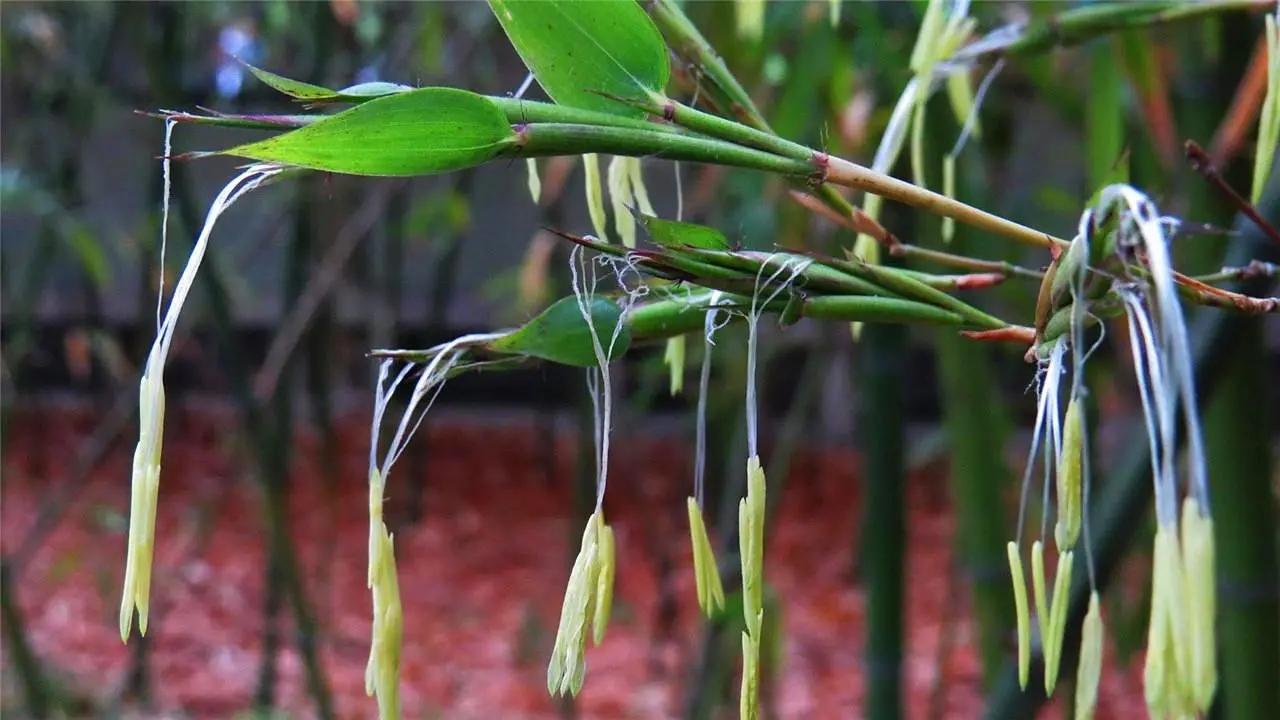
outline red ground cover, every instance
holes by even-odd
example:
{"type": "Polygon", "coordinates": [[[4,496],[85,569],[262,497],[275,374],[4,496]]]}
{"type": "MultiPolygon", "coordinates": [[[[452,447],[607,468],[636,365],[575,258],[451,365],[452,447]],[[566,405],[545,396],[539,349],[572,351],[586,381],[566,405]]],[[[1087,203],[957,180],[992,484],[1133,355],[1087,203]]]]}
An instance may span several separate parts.
{"type": "MultiPolygon", "coordinates": [[[[553,718],[561,712],[545,693],[545,667],[569,562],[581,528],[571,527],[574,438],[559,432],[549,464],[533,419],[492,422],[439,416],[413,444],[390,478],[386,511],[393,520],[405,618],[402,695],[406,717],[483,718],[553,718]],[[421,521],[401,523],[414,481],[425,483],[421,521]]],[[[169,412],[157,532],[159,545],[152,595],[150,666],[154,703],[143,716],[231,717],[249,707],[257,679],[263,632],[265,533],[259,491],[230,410],[178,405],[169,412]]],[[[695,602],[684,507],[689,481],[687,449],[681,442],[618,434],[606,510],[617,534],[619,559],[614,619],[602,646],[588,650],[588,678],[577,707],[582,718],[680,717],[695,671],[702,624],[695,602]]],[[[783,658],[768,689],[768,713],[781,718],[857,717],[863,690],[863,594],[851,576],[860,502],[856,455],[843,449],[808,449],[797,457],[768,540],[765,575],[781,601],[783,658]]],[[[104,701],[120,691],[130,660],[116,623],[127,519],[131,434],[97,468],[55,530],[22,571],[15,587],[34,649],[76,691],[104,701]]],[[[306,433],[297,442],[291,492],[292,529],[321,635],[322,658],[340,717],[371,717],[375,707],[362,690],[371,609],[365,583],[367,417],[343,418],[336,447],[326,448],[306,433]]],[[[908,718],[968,718],[980,714],[981,698],[965,585],[951,569],[952,526],[943,480],[933,472],[910,478],[905,691],[908,718]]],[[[29,529],[43,493],[65,481],[78,449],[97,421],[89,412],[46,409],[17,411],[5,440],[1,514],[4,552],[13,553],[29,529]]],[[[286,614],[277,701],[293,716],[314,713],[286,614]]],[[[1141,688],[1131,668],[1104,676],[1099,718],[1141,715],[1141,688]]],[[[1062,714],[1060,703],[1044,711],[1049,718],[1062,714]]],[[[6,690],[16,686],[6,663],[6,690]]]]}

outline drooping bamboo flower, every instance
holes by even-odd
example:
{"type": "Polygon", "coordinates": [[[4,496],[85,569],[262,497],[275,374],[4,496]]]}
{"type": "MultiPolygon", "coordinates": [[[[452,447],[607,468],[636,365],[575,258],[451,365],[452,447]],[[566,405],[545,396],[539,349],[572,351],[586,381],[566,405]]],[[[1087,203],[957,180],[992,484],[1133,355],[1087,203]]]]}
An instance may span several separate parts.
{"type": "Polygon", "coordinates": [[[566,588],[559,623],[547,673],[547,691],[554,696],[569,693],[576,696],[581,689],[585,675],[585,647],[589,622],[593,620],[593,603],[599,584],[598,574],[601,566],[599,540],[603,523],[603,514],[597,511],[590,516],[584,530],[579,552],[574,561],[566,588]]]}
{"type": "Polygon", "coordinates": [[[398,720],[400,713],[398,685],[403,636],[403,611],[400,599],[392,536],[382,524],[377,537],[378,547],[375,553],[376,566],[373,571],[374,578],[372,586],[373,605],[372,642],[366,669],[366,694],[376,696],[381,720],[398,720]]]}
{"type": "MultiPolygon", "coordinates": [[[[155,526],[162,455],[165,403],[164,370],[177,323],[206,252],[212,232],[218,220],[240,197],[279,175],[284,169],[274,165],[259,164],[251,166],[224,186],[211,205],[197,240],[176,285],[163,319],[158,322],[157,335],[149,352],[139,387],[139,440],[134,453],[131,484],[130,519],[125,571],[119,617],[121,641],[127,641],[132,626],[133,614],[137,612],[140,632],[145,635],[149,617],[149,595],[155,546],[155,526]]],[[[166,166],[168,157],[169,131],[166,131],[166,166]]]]}
{"type": "Polygon", "coordinates": [[[1096,706],[1103,656],[1103,622],[1101,617],[1099,594],[1095,591],[1091,594],[1088,610],[1083,622],[1076,680],[1075,703],[1075,720],[1092,720],[1096,706]]]}
{"type": "Polygon", "coordinates": [[[1129,323],[1131,347],[1151,453],[1158,525],[1153,553],[1152,592],[1144,682],[1144,696],[1152,717],[1186,716],[1209,708],[1216,685],[1213,620],[1215,583],[1213,565],[1212,522],[1209,515],[1207,475],[1196,400],[1189,343],[1171,265],[1168,238],[1177,221],[1161,217],[1147,196],[1126,185],[1111,185],[1100,193],[1101,208],[1117,215],[1117,246],[1131,282],[1117,288],[1129,323]],[[1179,528],[1177,467],[1177,427],[1179,410],[1185,431],[1187,491],[1179,528]]]}

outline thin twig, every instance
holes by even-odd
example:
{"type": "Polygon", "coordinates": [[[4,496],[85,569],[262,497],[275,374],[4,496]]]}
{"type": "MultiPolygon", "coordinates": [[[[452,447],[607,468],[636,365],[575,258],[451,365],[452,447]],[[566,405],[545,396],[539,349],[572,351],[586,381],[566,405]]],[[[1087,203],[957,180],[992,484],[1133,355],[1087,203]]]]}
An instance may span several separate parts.
{"type": "Polygon", "coordinates": [[[1192,168],[1200,174],[1217,190],[1232,202],[1241,213],[1259,227],[1267,237],[1276,243],[1280,243],[1280,232],[1257,212],[1253,204],[1239,194],[1224,180],[1208,154],[1194,140],[1187,140],[1184,147],[1187,158],[1192,168]]]}
{"type": "Polygon", "coordinates": [[[254,380],[254,396],[261,401],[272,396],[285,366],[295,347],[310,324],[315,313],[341,277],[342,271],[358,245],[379,220],[392,193],[404,184],[402,183],[381,184],[367,196],[363,204],[340,229],[321,263],[319,270],[311,278],[291,313],[285,318],[271,344],[262,366],[254,380]]]}

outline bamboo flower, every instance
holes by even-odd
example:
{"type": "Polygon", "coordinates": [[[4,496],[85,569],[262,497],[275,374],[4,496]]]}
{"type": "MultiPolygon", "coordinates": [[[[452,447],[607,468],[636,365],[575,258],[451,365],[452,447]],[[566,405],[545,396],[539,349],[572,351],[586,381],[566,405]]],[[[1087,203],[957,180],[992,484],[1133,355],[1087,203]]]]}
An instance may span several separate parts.
{"type": "Polygon", "coordinates": [[[679,335],[667,339],[663,359],[668,368],[669,376],[669,391],[672,396],[679,395],[683,390],[686,349],[686,335],[679,335]]]}
{"type": "Polygon", "coordinates": [[[403,612],[399,592],[392,537],[383,524],[379,523],[378,548],[375,554],[377,565],[374,569],[372,643],[366,670],[366,694],[376,696],[380,720],[398,720],[400,712],[398,685],[403,636],[403,612]]]}
{"type": "Polygon", "coordinates": [[[565,593],[559,624],[547,673],[547,689],[552,696],[569,693],[576,696],[581,689],[585,675],[585,648],[588,621],[593,618],[593,602],[599,586],[598,574],[601,566],[599,542],[604,519],[598,510],[590,516],[585,527],[579,552],[572,567],[565,593]]]}
{"type": "Polygon", "coordinates": [[[598,155],[594,153],[587,153],[582,155],[584,170],[584,177],[587,207],[592,226],[598,238],[603,242],[608,242],[607,221],[603,198],[603,190],[600,173],[598,155]]]}
{"type": "Polygon", "coordinates": [[[1056,570],[1053,595],[1049,612],[1048,635],[1042,639],[1044,647],[1045,663],[1045,687],[1046,695],[1052,695],[1059,674],[1062,648],[1065,631],[1066,613],[1068,608],[1071,574],[1074,557],[1074,551],[1069,550],[1059,553],[1058,566],[1056,570]]]}

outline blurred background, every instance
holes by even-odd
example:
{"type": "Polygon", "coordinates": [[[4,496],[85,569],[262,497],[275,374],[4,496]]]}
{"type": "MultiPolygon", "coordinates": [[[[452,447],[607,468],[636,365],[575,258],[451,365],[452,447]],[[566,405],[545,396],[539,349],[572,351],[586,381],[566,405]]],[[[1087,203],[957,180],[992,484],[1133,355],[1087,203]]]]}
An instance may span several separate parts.
{"type": "MultiPolygon", "coordinates": [[[[424,347],[462,333],[517,324],[567,292],[566,247],[541,227],[588,233],[580,162],[572,158],[542,162],[542,201],[530,200],[524,163],[496,164],[440,177],[393,181],[313,174],[250,194],[220,221],[178,332],[167,374],[168,411],[150,633],[123,646],[116,631],[140,365],[154,335],[164,123],[138,111],[289,112],[297,106],[255,80],[238,60],[332,88],[374,80],[514,93],[527,73],[484,3],[278,2],[237,3],[4,3],[0,10],[0,261],[3,379],[3,694],[0,710],[12,717],[370,717],[374,706],[362,690],[371,611],[365,586],[366,462],[374,367],[370,347],[424,347]]],[[[846,325],[804,323],[782,330],[767,323],[761,346],[762,429],[774,516],[766,559],[769,600],[764,702],[769,717],[1060,717],[1068,703],[1008,691],[1014,620],[1004,557],[1033,407],[1031,369],[1014,349],[982,347],[934,330],[871,329],[870,343],[854,342],[846,325]]],[[[407,718],[730,717],[736,712],[738,615],[704,623],[696,607],[683,503],[690,492],[696,369],[673,398],[659,347],[636,350],[622,365],[608,513],[620,537],[615,619],[603,646],[589,651],[587,686],[574,702],[548,699],[544,678],[564,581],[593,497],[589,406],[580,371],[557,367],[460,377],[448,386],[388,486],[386,508],[397,543],[406,628],[402,697],[407,718]]],[[[1118,163],[1167,211],[1208,226],[1175,248],[1184,271],[1216,270],[1235,239],[1233,207],[1181,158],[1185,138],[1210,148],[1229,182],[1247,191],[1259,85],[1261,14],[1233,12],[1202,21],[1107,36],[1070,48],[1010,59],[982,106],[981,135],[959,159],[960,199],[1066,237],[1085,202],[1118,163]]],[[[1276,553],[1277,323],[1236,320],[1204,398],[1219,517],[1224,717],[1274,717],[1278,650],[1276,553]]],[[[869,162],[904,84],[922,3],[845,3],[835,25],[827,2],[769,3],[762,38],[736,36],[733,3],[690,3],[687,9],[783,136],[869,162]]],[[[1151,529],[1149,484],[1131,460],[1138,414],[1126,344],[1109,342],[1093,365],[1100,503],[1124,521],[1106,525],[1108,639],[1099,717],[1139,716],[1151,529]]],[[[749,248],[849,246],[852,239],[790,201],[783,183],[758,174],[648,160],[643,169],[658,212],[675,216],[679,175],[684,218],[717,226],[749,248]]],[[[736,546],[734,512],[743,488],[743,331],[729,327],[721,337],[711,381],[708,509],[716,549],[736,546]]],[[[212,197],[234,173],[235,162],[219,158],[174,163],[166,287],[172,287],[212,197]]],[[[1040,267],[1048,258],[961,229],[953,250],[1040,267]]],[[[986,307],[1029,323],[1037,285],[1013,280],[981,296],[986,307]]],[[[1071,3],[978,4],[979,28],[1046,17],[1071,3]]],[[[179,125],[173,152],[226,147],[254,132],[179,125]]],[[[931,169],[955,140],[960,127],[941,96],[929,105],[931,169]]],[[[884,224],[926,246],[938,235],[936,222],[890,206],[884,224]]],[[[676,66],[674,88],[689,98],[697,78],[676,66]]]]}

